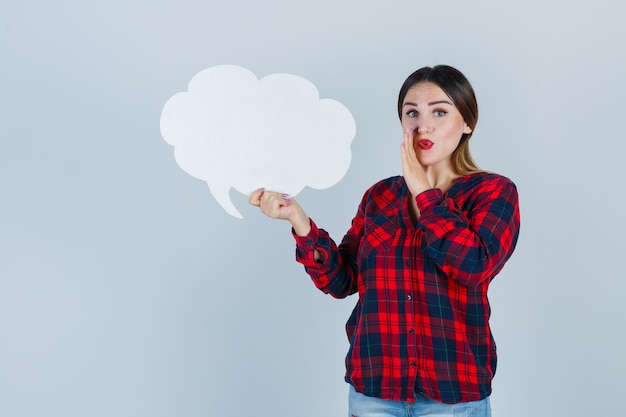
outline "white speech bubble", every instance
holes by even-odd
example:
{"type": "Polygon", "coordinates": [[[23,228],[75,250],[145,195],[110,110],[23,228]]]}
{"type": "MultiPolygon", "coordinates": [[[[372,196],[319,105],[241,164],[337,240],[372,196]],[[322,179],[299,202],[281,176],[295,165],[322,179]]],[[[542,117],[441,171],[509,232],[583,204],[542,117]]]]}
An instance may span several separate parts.
{"type": "Polygon", "coordinates": [[[320,99],[318,89],[306,79],[290,74],[271,74],[259,80],[252,72],[239,66],[221,65],[203,70],[191,79],[187,92],[176,93],[165,103],[160,120],[161,133],[166,142],[175,147],[175,161],[187,173],[206,182],[216,201],[232,216],[243,218],[230,199],[229,193],[231,188],[247,195],[261,187],[295,196],[306,186],[317,189],[327,188],[337,183],[346,173],[351,161],[351,144],[357,130],[353,116],[343,104],[331,99],[320,99]]]}

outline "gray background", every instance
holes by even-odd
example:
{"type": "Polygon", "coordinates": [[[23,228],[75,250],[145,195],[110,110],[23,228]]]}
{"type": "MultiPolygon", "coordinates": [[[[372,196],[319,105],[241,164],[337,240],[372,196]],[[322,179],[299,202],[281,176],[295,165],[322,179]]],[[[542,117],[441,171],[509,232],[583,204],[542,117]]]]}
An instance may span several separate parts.
{"type": "Polygon", "coordinates": [[[287,223],[266,219],[234,191],[231,196],[245,219],[233,219],[213,200],[205,184],[184,173],[174,162],[173,149],[160,137],[159,116],[165,101],[202,69],[219,64],[238,64],[261,76],[278,72],[294,73],[315,83],[322,97],[337,99],[351,109],[357,124],[351,169],[340,183],[328,190],[305,190],[298,199],[312,217],[339,240],[346,231],[364,190],[376,180],[400,173],[399,146],[403,137],[395,111],[396,94],[404,78],[417,67],[445,63],[461,68],[476,88],[481,113],[471,149],[482,167],[509,176],[518,184],[523,218],[522,233],[516,253],[491,288],[492,320],[500,357],[491,404],[497,417],[613,414],[621,407],[625,385],[624,294],[623,135],[626,86],[624,8],[619,1],[494,1],[204,1],[198,0],[0,1],[0,416],[341,416],[347,413],[347,386],[342,380],[347,341],[342,327],[356,299],[335,300],[317,291],[294,259],[294,246],[287,223]]]}

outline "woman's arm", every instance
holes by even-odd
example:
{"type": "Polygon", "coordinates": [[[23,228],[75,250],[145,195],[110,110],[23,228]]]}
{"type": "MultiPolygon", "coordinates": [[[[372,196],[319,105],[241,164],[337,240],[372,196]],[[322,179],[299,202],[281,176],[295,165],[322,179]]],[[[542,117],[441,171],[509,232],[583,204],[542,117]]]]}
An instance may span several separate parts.
{"type": "Polygon", "coordinates": [[[494,277],[502,268],[513,252],[519,235],[520,219],[517,190],[514,184],[506,178],[494,175],[477,185],[467,215],[463,212],[454,199],[445,197],[440,189],[431,189],[417,195],[416,202],[420,211],[419,226],[424,232],[426,244],[424,251],[440,268],[449,278],[454,279],[467,286],[476,286],[494,277]]]}
{"type": "Polygon", "coordinates": [[[353,225],[338,247],[325,230],[318,228],[294,199],[289,199],[283,194],[261,190],[257,190],[251,194],[249,200],[250,204],[260,207],[262,212],[272,218],[288,220],[292,226],[292,232],[297,244],[296,253],[296,260],[304,265],[305,269],[310,276],[317,288],[337,298],[342,298],[356,292],[356,257],[360,237],[358,233],[362,233],[362,221],[353,220],[353,225]]]}
{"type": "Polygon", "coordinates": [[[325,230],[318,228],[315,222],[311,220],[311,231],[307,236],[301,237],[293,233],[297,243],[296,252],[296,260],[302,264],[318,289],[336,298],[344,298],[357,291],[357,274],[356,257],[359,239],[355,234],[354,226],[348,231],[339,247],[325,230]]]}

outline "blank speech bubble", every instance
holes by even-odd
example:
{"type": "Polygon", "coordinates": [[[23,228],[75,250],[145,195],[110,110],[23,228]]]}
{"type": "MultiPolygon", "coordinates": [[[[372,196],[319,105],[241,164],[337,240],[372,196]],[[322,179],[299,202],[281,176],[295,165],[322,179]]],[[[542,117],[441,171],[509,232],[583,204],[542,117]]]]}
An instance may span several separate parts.
{"type": "Polygon", "coordinates": [[[348,170],[351,160],[351,144],[356,132],[356,124],[352,115],[344,105],[332,99],[320,99],[318,89],[306,79],[290,74],[271,74],[259,80],[252,72],[239,66],[221,65],[203,70],[191,79],[187,92],[176,93],[165,103],[160,120],[161,133],[166,142],[174,147],[175,160],[186,173],[207,182],[211,193],[224,210],[233,216],[243,218],[230,199],[229,193],[232,188],[246,195],[261,187],[295,196],[306,186],[317,189],[329,188],[338,182],[348,170]]]}

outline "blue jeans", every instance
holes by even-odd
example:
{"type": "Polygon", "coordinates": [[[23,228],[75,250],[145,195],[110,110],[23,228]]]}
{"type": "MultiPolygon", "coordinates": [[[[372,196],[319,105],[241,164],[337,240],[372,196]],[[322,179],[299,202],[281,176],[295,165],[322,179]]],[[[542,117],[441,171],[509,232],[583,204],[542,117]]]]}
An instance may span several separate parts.
{"type": "Polygon", "coordinates": [[[454,404],[447,404],[436,401],[420,396],[416,402],[390,401],[366,396],[356,392],[350,384],[349,401],[349,417],[415,417],[420,416],[443,417],[491,417],[491,411],[489,397],[479,401],[454,404]]]}

